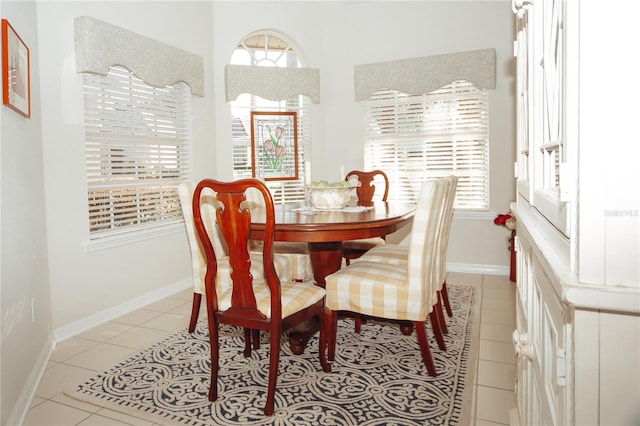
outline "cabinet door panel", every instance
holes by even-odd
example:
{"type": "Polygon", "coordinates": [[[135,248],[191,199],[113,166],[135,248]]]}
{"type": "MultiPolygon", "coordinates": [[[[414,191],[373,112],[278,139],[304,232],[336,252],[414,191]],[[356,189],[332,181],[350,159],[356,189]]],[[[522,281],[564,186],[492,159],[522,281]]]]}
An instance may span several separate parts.
{"type": "MultiPolygon", "coordinates": [[[[539,304],[536,308],[535,324],[532,324],[532,329],[536,329],[534,339],[536,345],[535,350],[536,362],[532,372],[532,379],[536,388],[541,392],[540,407],[541,420],[545,424],[566,424],[565,410],[566,404],[566,374],[567,370],[566,359],[566,336],[567,324],[565,320],[565,310],[554,290],[549,278],[535,256],[532,263],[532,273],[534,286],[533,293],[538,297],[539,304]]],[[[532,315],[530,322],[534,321],[532,315]]]]}

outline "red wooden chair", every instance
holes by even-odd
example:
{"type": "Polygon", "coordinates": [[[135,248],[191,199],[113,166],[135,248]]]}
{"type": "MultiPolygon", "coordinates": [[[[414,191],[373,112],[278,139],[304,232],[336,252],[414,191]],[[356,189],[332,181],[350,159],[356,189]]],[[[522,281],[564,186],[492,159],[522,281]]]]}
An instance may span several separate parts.
{"type": "MultiPolygon", "coordinates": [[[[192,311],[188,330],[191,334],[196,327],[200,310],[202,296],[204,292],[204,280],[207,266],[205,256],[197,237],[193,217],[192,203],[195,183],[189,182],[184,182],[179,185],[178,190],[192,259],[193,291],[192,311]]],[[[209,231],[217,261],[217,268],[216,285],[219,290],[231,287],[231,269],[229,263],[228,249],[221,235],[215,216],[215,209],[218,204],[212,191],[208,191],[201,196],[201,210],[205,226],[209,231]]],[[[297,254],[278,253],[278,246],[276,246],[274,260],[276,271],[281,280],[296,280],[305,281],[304,277],[312,277],[311,267],[307,253],[305,262],[303,255],[297,254]]],[[[254,278],[261,278],[265,275],[262,270],[262,248],[254,250],[254,244],[250,244],[252,263],[251,272],[254,278]]]]}
{"type": "Polygon", "coordinates": [[[209,393],[209,401],[217,400],[217,381],[219,369],[219,324],[227,324],[243,327],[245,331],[245,357],[251,354],[251,330],[264,330],[270,333],[270,357],[267,395],[264,410],[265,415],[273,415],[282,332],[318,316],[321,323],[319,345],[320,364],[325,372],[332,371],[325,355],[330,314],[325,307],[325,290],[311,282],[281,282],[276,272],[273,261],[273,250],[275,231],[275,216],[273,199],[266,185],[257,179],[245,179],[232,182],[222,182],[205,178],[196,186],[193,197],[194,224],[206,257],[205,291],[211,352],[211,381],[209,393]],[[201,196],[207,188],[213,191],[219,204],[215,215],[222,236],[228,247],[232,284],[230,288],[219,290],[216,285],[217,261],[212,242],[206,228],[201,209],[201,196]],[[251,209],[244,204],[248,188],[255,188],[261,193],[264,200],[265,224],[264,238],[262,242],[264,278],[254,278],[251,273],[251,258],[248,246],[251,222],[251,209]]]}

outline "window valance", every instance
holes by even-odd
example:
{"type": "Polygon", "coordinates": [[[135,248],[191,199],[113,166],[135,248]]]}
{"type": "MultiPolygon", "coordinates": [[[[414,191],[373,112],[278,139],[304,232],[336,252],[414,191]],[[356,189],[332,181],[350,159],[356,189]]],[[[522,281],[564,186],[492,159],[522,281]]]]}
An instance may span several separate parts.
{"type": "Polygon", "coordinates": [[[110,67],[114,65],[124,66],[149,85],[156,87],[162,87],[183,81],[190,86],[193,95],[204,96],[204,69],[202,56],[196,55],[87,16],[75,17],[74,24],[76,72],[82,73],[87,72],[106,75],[110,67]]]}
{"type": "Polygon", "coordinates": [[[226,101],[234,101],[241,93],[250,93],[274,101],[290,99],[298,95],[305,95],[310,97],[313,103],[319,104],[320,100],[320,86],[319,69],[305,68],[279,68],[229,64],[225,68],[226,101]]]}
{"type": "Polygon", "coordinates": [[[496,49],[479,50],[384,62],[360,65],[356,65],[354,73],[355,83],[355,97],[357,102],[369,99],[375,91],[383,88],[397,90],[408,94],[419,95],[425,94],[458,80],[467,80],[473,83],[477,88],[494,89],[496,82],[496,49]]]}

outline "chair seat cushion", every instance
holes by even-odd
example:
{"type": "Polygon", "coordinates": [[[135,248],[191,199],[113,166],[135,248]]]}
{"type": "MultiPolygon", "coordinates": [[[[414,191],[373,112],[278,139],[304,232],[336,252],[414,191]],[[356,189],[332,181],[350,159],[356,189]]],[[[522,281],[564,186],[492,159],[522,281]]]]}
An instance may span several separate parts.
{"type": "Polygon", "coordinates": [[[407,283],[408,277],[407,266],[403,266],[363,261],[358,261],[326,277],[326,290],[327,294],[326,305],[331,310],[344,310],[382,318],[402,320],[417,320],[424,321],[428,312],[424,312],[425,307],[423,291],[412,289],[407,283]]]}
{"type": "MultiPolygon", "coordinates": [[[[315,285],[311,280],[306,282],[281,282],[282,319],[314,304],[326,296],[325,289],[315,285]]],[[[258,280],[254,279],[253,284],[258,310],[268,318],[271,318],[271,302],[270,293],[266,281],[263,279],[258,280]]],[[[231,299],[232,289],[230,288],[218,296],[218,306],[220,311],[224,311],[231,307],[231,299]]]]}
{"type": "Polygon", "coordinates": [[[367,261],[372,262],[387,263],[395,265],[408,266],[408,258],[409,248],[408,246],[392,244],[387,244],[375,247],[369,250],[358,259],[353,261],[367,261]]]}
{"type": "Polygon", "coordinates": [[[313,280],[313,270],[309,254],[293,253],[278,253],[273,256],[285,257],[290,264],[290,279],[286,281],[306,281],[313,280]]]}
{"type": "MultiPolygon", "coordinates": [[[[299,242],[282,242],[278,241],[273,244],[274,250],[274,254],[287,258],[291,265],[291,280],[300,281],[307,281],[313,279],[313,272],[308,249],[308,244],[299,242]]],[[[250,250],[253,252],[262,252],[263,246],[262,242],[252,240],[250,243],[250,250]]]]}

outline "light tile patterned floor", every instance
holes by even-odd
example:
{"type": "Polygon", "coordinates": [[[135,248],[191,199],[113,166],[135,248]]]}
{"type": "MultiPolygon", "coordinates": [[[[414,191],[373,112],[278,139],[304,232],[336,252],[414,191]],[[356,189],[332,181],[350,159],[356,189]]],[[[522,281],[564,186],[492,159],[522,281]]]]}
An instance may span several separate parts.
{"type": "MultiPolygon", "coordinates": [[[[141,349],[186,326],[189,318],[192,294],[189,289],[179,293],[97,327],[58,344],[42,379],[23,426],[81,425],[86,426],[130,425],[154,425],[152,423],[109,410],[102,409],[70,399],[63,394],[64,390],[72,387],[107,369],[141,349]]],[[[448,283],[473,285],[481,289],[481,320],[479,354],[476,367],[471,424],[478,426],[509,424],[509,412],[515,405],[514,383],[515,377],[515,357],[510,335],[515,328],[515,284],[503,276],[449,273],[448,283]]]]}

